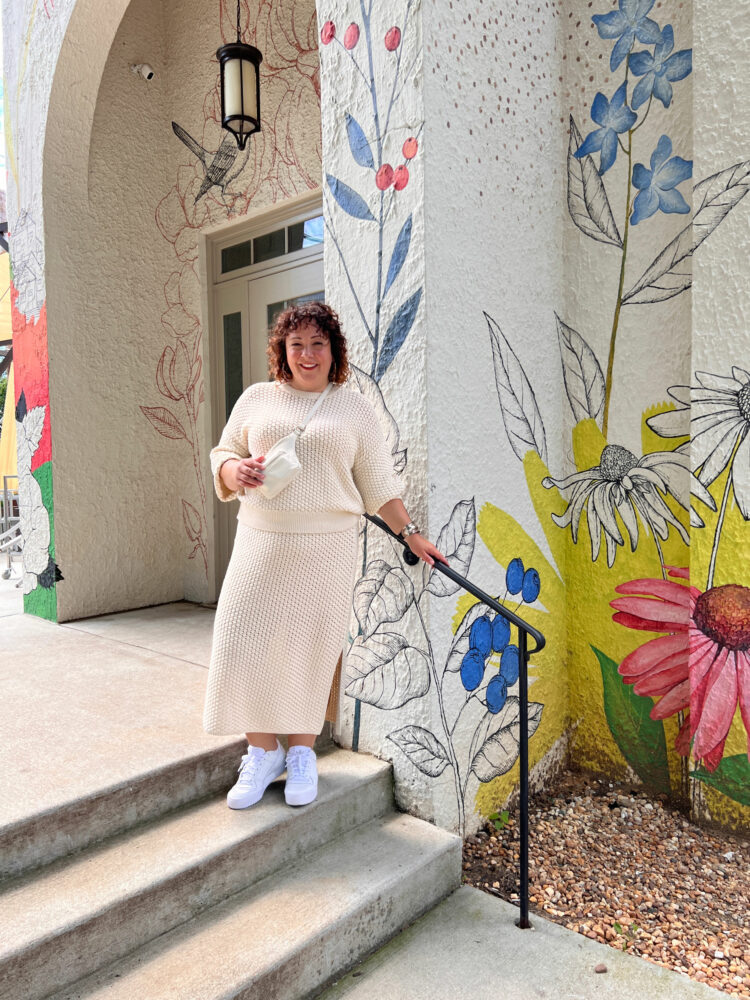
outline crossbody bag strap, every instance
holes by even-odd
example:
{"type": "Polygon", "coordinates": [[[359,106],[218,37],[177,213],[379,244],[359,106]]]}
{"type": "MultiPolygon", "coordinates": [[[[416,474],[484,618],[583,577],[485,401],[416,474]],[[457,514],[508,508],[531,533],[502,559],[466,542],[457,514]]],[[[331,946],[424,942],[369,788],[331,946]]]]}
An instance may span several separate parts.
{"type": "Polygon", "coordinates": [[[303,432],[316,412],[323,402],[327,395],[331,392],[334,387],[334,383],[329,382],[326,388],[321,394],[309,412],[304,422],[294,429],[298,437],[303,433],[303,432]]]}

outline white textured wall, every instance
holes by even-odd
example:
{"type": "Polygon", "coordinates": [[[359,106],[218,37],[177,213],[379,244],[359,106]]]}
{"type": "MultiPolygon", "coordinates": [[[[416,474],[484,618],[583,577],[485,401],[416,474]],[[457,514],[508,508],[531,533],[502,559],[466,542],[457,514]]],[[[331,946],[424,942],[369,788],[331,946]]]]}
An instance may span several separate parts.
{"type": "MultiPolygon", "coordinates": [[[[545,430],[549,455],[559,454],[562,400],[553,309],[561,296],[561,135],[557,78],[560,60],[557,17],[535,3],[497,5],[428,3],[424,6],[426,183],[425,187],[427,299],[428,473],[431,536],[435,538],[459,501],[473,500],[477,518],[487,501],[503,509],[524,526],[544,551],[547,545],[531,504],[523,468],[506,434],[496,388],[488,318],[500,329],[529,378],[545,430]]],[[[500,564],[478,535],[467,576],[490,594],[503,596],[506,564],[518,554],[510,537],[504,544],[500,564]]],[[[448,651],[459,594],[430,598],[430,614],[436,658],[441,667],[448,651]]],[[[435,783],[435,815],[440,824],[450,826],[456,815],[456,791],[448,769],[435,783]]],[[[470,762],[469,746],[480,710],[467,711],[452,738],[460,772],[464,775],[470,762]]],[[[443,683],[444,711],[450,729],[467,695],[455,673],[443,683]]],[[[474,802],[479,782],[472,776],[466,795],[467,828],[477,826],[474,802]]],[[[446,740],[441,718],[436,714],[434,734],[446,740]]]]}
{"type": "MultiPolygon", "coordinates": [[[[53,435],[57,555],[65,579],[58,586],[60,620],[183,598],[206,600],[212,593],[200,550],[188,559],[195,540],[187,536],[182,501],[191,505],[206,556],[210,545],[213,501],[207,469],[207,451],[212,439],[208,390],[193,419],[185,402],[160,395],[155,372],[164,348],[205,358],[207,331],[203,331],[197,263],[199,230],[313,188],[319,183],[320,142],[313,4],[258,4],[255,41],[264,53],[263,132],[250,142],[247,157],[240,160],[226,203],[216,188],[195,201],[204,173],[198,159],[171,131],[174,120],[210,152],[217,148],[223,135],[218,123],[216,50],[228,25],[221,4],[157,5],[135,0],[127,6],[111,46],[104,29],[94,35],[102,15],[83,4],[76,12],[55,85],[55,131],[47,150],[47,238],[56,266],[50,268],[49,331],[52,405],[57,416],[53,435]],[[108,52],[106,64],[86,87],[87,100],[69,109],[66,99],[88,43],[108,52]],[[163,436],[149,422],[141,409],[167,408],[185,427],[186,438],[163,436]],[[130,72],[129,65],[150,62],[156,75],[149,83],[130,72]]],[[[109,31],[118,23],[118,11],[113,10],[109,31]]],[[[197,401],[203,381],[202,374],[194,390],[197,401]]]]}

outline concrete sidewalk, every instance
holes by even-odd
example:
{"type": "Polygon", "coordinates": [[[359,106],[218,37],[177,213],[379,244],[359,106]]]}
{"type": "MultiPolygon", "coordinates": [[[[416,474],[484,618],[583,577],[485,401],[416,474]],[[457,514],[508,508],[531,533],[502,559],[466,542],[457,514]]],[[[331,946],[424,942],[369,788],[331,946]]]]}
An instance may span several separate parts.
{"type": "Polygon", "coordinates": [[[519,909],[472,887],[463,886],[320,995],[319,1000],[466,1000],[537,1000],[716,1000],[725,995],[677,973],[589,939],[549,921],[532,915],[532,929],[521,931],[515,925],[519,909]],[[593,969],[603,963],[608,971],[598,974],[593,969]]]}

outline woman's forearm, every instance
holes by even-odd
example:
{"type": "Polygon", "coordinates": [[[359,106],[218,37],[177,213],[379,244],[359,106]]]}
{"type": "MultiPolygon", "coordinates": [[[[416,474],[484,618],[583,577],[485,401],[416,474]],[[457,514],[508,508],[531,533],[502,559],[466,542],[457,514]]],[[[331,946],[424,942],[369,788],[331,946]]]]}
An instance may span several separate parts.
{"type": "Polygon", "coordinates": [[[394,498],[382,506],[378,511],[378,515],[385,521],[389,528],[398,535],[410,520],[410,517],[401,499],[399,498],[394,498]]]}

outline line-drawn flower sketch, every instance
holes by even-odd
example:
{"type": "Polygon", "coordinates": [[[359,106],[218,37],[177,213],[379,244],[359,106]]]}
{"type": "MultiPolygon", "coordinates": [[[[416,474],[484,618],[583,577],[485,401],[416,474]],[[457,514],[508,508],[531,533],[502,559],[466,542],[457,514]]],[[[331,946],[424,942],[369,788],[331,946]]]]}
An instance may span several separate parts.
{"type": "MultiPolygon", "coordinates": [[[[542,484],[547,488],[557,487],[561,491],[572,490],[568,507],[562,516],[552,515],[554,521],[561,529],[570,526],[573,540],[577,542],[578,528],[582,512],[586,510],[592,549],[592,561],[598,559],[602,532],[605,538],[608,566],[613,566],[618,546],[625,544],[616,515],[621,517],[634,552],[639,538],[638,515],[644,525],[653,535],[663,573],[664,561],[659,539],[667,540],[671,524],[686,544],[690,541],[687,529],[673,513],[666,502],[666,497],[671,496],[686,510],[690,508],[689,457],[678,452],[653,452],[638,458],[625,447],[608,443],[602,451],[599,464],[589,469],[575,473],[561,480],[546,476],[542,484]]],[[[713,498],[699,482],[693,482],[693,493],[715,510],[713,498]]]]}
{"type": "MultiPolygon", "coordinates": [[[[511,634],[507,620],[476,602],[461,616],[443,666],[439,667],[421,606],[429,593],[439,598],[455,595],[460,586],[425,564],[413,577],[396,562],[376,558],[369,562],[354,591],[354,609],[360,628],[347,655],[346,695],[382,710],[395,710],[433,692],[442,724],[439,732],[412,723],[395,729],[387,736],[420,772],[435,779],[449,768],[453,776],[459,832],[464,835],[466,794],[472,775],[483,783],[510,771],[518,756],[520,735],[519,698],[511,692],[519,678],[518,646],[510,642],[511,634]],[[397,626],[408,614],[419,622],[423,646],[410,645],[397,626]],[[451,687],[465,692],[451,722],[448,715],[456,699],[451,687]],[[469,744],[468,756],[462,759],[458,747],[469,744]]],[[[466,574],[472,560],[476,534],[476,513],[473,499],[458,502],[438,535],[437,544],[457,573],[466,574]]],[[[516,595],[521,602],[534,603],[542,585],[536,568],[525,569],[518,558],[508,565],[505,597],[516,595]]],[[[529,703],[529,734],[534,734],[541,720],[542,704],[529,703]]]]}
{"type": "Polygon", "coordinates": [[[671,386],[668,393],[678,404],[676,408],[650,417],[646,423],[661,437],[681,437],[690,433],[690,456],[697,479],[704,487],[710,486],[729,465],[731,471],[727,477],[716,527],[708,574],[707,589],[712,588],[719,542],[726,514],[730,488],[744,520],[750,520],[750,380],[750,371],[733,365],[731,377],[699,371],[694,373],[697,384],[692,390],[686,386],[671,386]]]}

